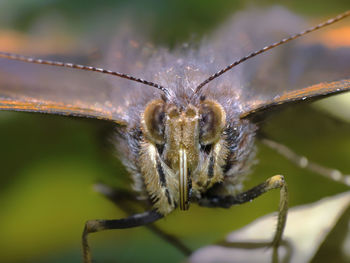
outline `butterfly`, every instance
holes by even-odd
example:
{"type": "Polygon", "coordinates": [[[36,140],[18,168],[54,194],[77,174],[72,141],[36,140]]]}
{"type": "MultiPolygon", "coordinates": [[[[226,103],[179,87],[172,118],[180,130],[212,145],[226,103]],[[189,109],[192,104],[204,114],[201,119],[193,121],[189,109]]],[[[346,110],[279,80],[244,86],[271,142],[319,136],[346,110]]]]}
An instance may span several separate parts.
{"type": "MultiPolygon", "coordinates": [[[[192,202],[202,206],[226,208],[250,201],[271,189],[281,189],[281,198],[277,228],[272,243],[276,251],[281,240],[287,216],[287,186],[283,176],[277,175],[245,192],[241,192],[242,184],[254,162],[255,154],[255,142],[260,122],[271,112],[296,103],[307,102],[348,91],[350,87],[349,72],[346,67],[328,60],[329,55],[338,56],[341,62],[348,61],[349,52],[344,54],[321,47],[318,52],[311,69],[303,58],[310,54],[306,47],[284,45],[284,50],[277,47],[325,26],[332,24],[350,15],[349,11],[316,26],[271,44],[271,40],[303,22],[284,10],[273,9],[266,13],[255,11],[237,15],[209,38],[202,41],[197,49],[186,45],[175,50],[157,49],[139,40],[129,38],[129,29],[125,28],[113,45],[115,51],[107,63],[121,71],[113,71],[95,67],[35,58],[0,51],[0,57],[8,59],[1,62],[0,80],[0,109],[5,110],[37,112],[70,116],[93,118],[114,123],[117,131],[113,141],[121,160],[133,179],[133,187],[139,198],[150,204],[150,209],[123,219],[111,220],[91,220],[86,223],[83,235],[84,262],[92,262],[87,236],[91,233],[109,229],[128,228],[152,223],[177,209],[188,210],[192,202]],[[53,80],[42,68],[42,64],[85,71],[90,71],[118,77],[100,79],[89,72],[81,72],[58,69],[53,80]],[[40,65],[22,71],[17,60],[40,65]],[[252,17],[262,21],[258,28],[252,21],[252,17]],[[73,85],[77,80],[84,89],[73,85]],[[296,59],[290,56],[300,52],[296,59]],[[40,76],[35,73],[41,71],[40,76]]],[[[98,189],[108,197],[117,201],[125,197],[102,185],[98,189]]],[[[265,144],[278,150],[284,149],[281,145],[267,138],[262,138],[265,144]]],[[[348,178],[341,176],[339,180],[349,185],[348,178]]],[[[333,172],[325,172],[326,176],[335,177],[333,172]]],[[[305,164],[311,169],[315,165],[305,164]]]]}

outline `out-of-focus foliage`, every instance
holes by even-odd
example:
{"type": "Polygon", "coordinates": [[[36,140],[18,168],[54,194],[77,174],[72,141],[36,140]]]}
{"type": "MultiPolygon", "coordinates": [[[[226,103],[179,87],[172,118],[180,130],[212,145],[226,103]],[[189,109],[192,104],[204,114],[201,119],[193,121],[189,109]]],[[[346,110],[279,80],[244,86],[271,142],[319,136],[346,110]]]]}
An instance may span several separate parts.
{"type": "MultiPolygon", "coordinates": [[[[332,233],[338,231],[336,225],[341,226],[348,223],[350,219],[350,191],[341,194],[323,199],[314,203],[295,207],[290,209],[288,215],[288,223],[284,232],[284,238],[285,242],[279,249],[279,256],[280,262],[301,263],[307,263],[314,259],[318,252],[327,239],[331,239],[332,233]]],[[[274,230],[274,223],[276,219],[274,214],[270,214],[256,220],[250,224],[240,229],[229,234],[225,240],[213,245],[201,248],[190,256],[190,262],[194,263],[231,262],[233,258],[237,262],[271,262],[272,254],[272,250],[260,245],[271,242],[271,234],[274,230]]],[[[338,249],[342,257],[337,259],[330,252],[327,260],[335,262],[348,261],[348,240],[350,237],[350,228],[346,227],[348,231],[343,231],[343,236],[336,241],[333,250],[338,249]]]]}
{"type": "MultiPolygon", "coordinates": [[[[0,163],[1,167],[0,180],[0,233],[0,262],[79,262],[81,258],[80,239],[84,223],[87,219],[106,218],[119,218],[125,215],[92,189],[95,180],[103,180],[115,185],[128,186],[128,175],[108,146],[109,125],[95,121],[22,113],[0,112],[0,163]]],[[[113,18],[126,13],[152,32],[153,40],[169,46],[199,37],[216,27],[236,10],[252,5],[268,6],[282,1],[232,1],[228,0],[210,1],[145,1],[141,0],[129,1],[7,0],[0,1],[0,47],[15,50],[25,50],[27,54],[36,53],[45,47],[50,51],[73,53],[79,51],[87,54],[95,47],[106,47],[114,31],[113,18]],[[14,37],[14,42],[2,42],[14,37]]],[[[313,160],[348,173],[350,172],[350,126],[307,106],[297,106],[273,117],[264,130],[274,138],[313,160]]],[[[277,210],[279,195],[277,191],[259,198],[254,202],[227,210],[201,208],[194,206],[186,213],[176,211],[157,224],[167,231],[175,234],[193,249],[215,242],[233,230],[241,227],[261,216],[277,210]]],[[[178,262],[185,258],[181,253],[143,228],[105,232],[91,235],[91,245],[96,259],[100,262],[178,262]]],[[[321,198],[347,190],[345,186],[330,181],[312,173],[298,168],[263,145],[259,145],[258,163],[246,184],[247,188],[257,184],[274,174],[283,173],[289,185],[291,206],[317,201],[321,198]]],[[[295,12],[318,17],[329,17],[348,8],[348,1],[318,1],[317,4],[298,0],[282,2],[295,12]]]]}

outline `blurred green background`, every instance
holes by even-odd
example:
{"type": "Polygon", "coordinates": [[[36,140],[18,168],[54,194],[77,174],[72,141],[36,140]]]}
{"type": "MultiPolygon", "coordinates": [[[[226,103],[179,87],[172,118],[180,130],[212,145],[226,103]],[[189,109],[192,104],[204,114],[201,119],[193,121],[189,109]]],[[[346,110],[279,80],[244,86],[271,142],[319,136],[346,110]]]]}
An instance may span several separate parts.
{"type": "MultiPolygon", "coordinates": [[[[0,163],[1,167],[0,182],[0,262],[81,262],[80,240],[84,224],[87,219],[121,218],[125,214],[92,189],[93,183],[99,180],[106,181],[116,185],[129,184],[128,175],[113,154],[105,138],[111,128],[109,124],[96,121],[25,113],[0,112],[0,163]]],[[[109,22],[123,10],[136,19],[147,22],[155,42],[170,46],[190,38],[194,32],[198,37],[217,26],[234,12],[247,6],[281,4],[300,14],[318,17],[329,17],[350,7],[348,0],[338,1],[301,1],[233,1],[227,0],[175,1],[109,0],[101,1],[75,0],[0,0],[0,29],[31,34],[33,27],[44,29],[35,32],[41,38],[52,26],[54,32],[62,32],[70,39],[89,39],[89,33],[98,31],[101,38],[88,47],[108,41],[114,25],[109,22]],[[52,21],[42,26],[42,21],[52,21]]],[[[292,147],[294,151],[307,156],[314,161],[350,173],[350,126],[310,106],[298,106],[277,115],[266,125],[265,130],[271,137],[292,147]]],[[[243,226],[261,216],[277,210],[279,193],[275,191],[267,194],[251,203],[226,210],[201,208],[193,204],[187,213],[177,211],[156,224],[169,232],[175,234],[193,249],[215,242],[231,231],[243,226]]],[[[91,235],[90,240],[96,262],[178,262],[185,259],[181,253],[144,228],[105,232],[91,235]]],[[[271,150],[258,143],[259,149],[258,155],[259,163],[245,186],[250,187],[277,173],[285,174],[290,190],[290,205],[294,206],[318,200],[323,197],[347,190],[345,186],[298,168],[271,150]]]]}

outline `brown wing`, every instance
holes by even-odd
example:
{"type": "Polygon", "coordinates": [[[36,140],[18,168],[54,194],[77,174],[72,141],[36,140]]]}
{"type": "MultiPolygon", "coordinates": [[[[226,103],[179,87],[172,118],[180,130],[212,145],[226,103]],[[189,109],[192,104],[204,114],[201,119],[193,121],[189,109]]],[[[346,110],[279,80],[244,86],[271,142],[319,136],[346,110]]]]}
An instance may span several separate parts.
{"type": "MultiPolygon", "coordinates": [[[[0,59],[0,96],[5,102],[1,109],[44,112],[48,113],[90,117],[110,120],[122,124],[132,119],[128,111],[135,100],[148,94],[152,95],[157,89],[116,77],[78,70],[26,63],[4,59],[0,59]],[[14,107],[10,107],[14,101],[18,101],[14,107]]],[[[103,61],[89,61],[82,53],[80,57],[66,54],[65,56],[52,55],[46,56],[42,54],[37,56],[37,58],[49,60],[67,62],[94,66],[102,68],[115,70],[144,78],[145,64],[153,52],[153,47],[127,26],[121,26],[117,31],[117,37],[111,45],[111,49],[106,52],[106,58],[100,59],[103,61]]],[[[19,50],[14,52],[28,56],[28,53],[23,53],[19,50]]]]}
{"type": "Polygon", "coordinates": [[[71,70],[63,70],[59,68],[40,65],[36,65],[3,59],[0,59],[0,110],[6,110],[36,112],[54,114],[84,117],[101,119],[111,121],[123,125],[126,123],[117,111],[117,105],[115,105],[108,99],[109,89],[103,78],[90,73],[71,70]]]}
{"type": "Polygon", "coordinates": [[[350,79],[343,80],[327,83],[320,83],[303,89],[292,91],[286,92],[280,95],[281,96],[276,96],[273,100],[261,103],[251,110],[243,113],[239,118],[253,118],[259,115],[268,111],[275,110],[277,107],[286,106],[293,103],[297,103],[315,100],[329,96],[345,92],[350,90],[350,79]]]}
{"type": "Polygon", "coordinates": [[[251,111],[259,105],[259,101],[265,101],[268,103],[277,97],[289,92],[293,93],[293,91],[297,94],[306,88],[313,86],[318,87],[316,84],[324,82],[331,82],[350,78],[350,45],[346,45],[341,47],[329,47],[324,43],[320,42],[306,43],[303,40],[288,47],[281,49],[279,53],[279,57],[275,57],[272,64],[266,63],[264,66],[250,82],[253,96],[251,96],[247,105],[247,111],[251,111]]]}
{"type": "MultiPolygon", "coordinates": [[[[297,93],[302,89],[323,82],[331,82],[350,78],[350,45],[344,32],[350,32],[340,28],[350,27],[348,21],[342,21],[337,24],[308,35],[248,60],[216,79],[203,88],[204,93],[211,90],[216,94],[223,94],[231,99],[222,100],[223,104],[239,102],[242,116],[246,116],[258,109],[264,104],[269,105],[278,97],[293,91],[297,93]],[[331,35],[338,38],[337,44],[329,45],[328,40],[331,35]],[[339,34],[327,34],[335,29],[339,34]]],[[[239,59],[257,50],[316,24],[328,18],[317,18],[311,22],[301,18],[280,7],[276,7],[268,10],[250,10],[237,13],[225,26],[220,29],[201,47],[204,51],[202,57],[214,60],[217,69],[210,68],[211,74],[239,59]]]]}
{"type": "MultiPolygon", "coordinates": [[[[248,81],[247,88],[242,90],[245,98],[245,117],[259,108],[262,112],[262,104],[266,108],[273,104],[276,109],[276,100],[282,105],[286,105],[290,102],[315,100],[322,97],[322,91],[327,96],[341,92],[347,91],[348,83],[339,80],[348,80],[350,76],[350,46],[346,37],[342,34],[337,33],[350,28],[350,23],[347,21],[343,21],[338,24],[311,34],[284,46],[279,49],[273,50],[264,57],[258,58],[254,73],[248,81]],[[327,37],[332,35],[332,39],[327,37]],[[291,96],[290,100],[286,98],[291,96]]],[[[248,63],[254,64],[253,59],[248,63]]]]}
{"type": "Polygon", "coordinates": [[[93,118],[115,122],[121,125],[126,125],[125,123],[119,120],[115,120],[111,109],[95,107],[78,102],[74,104],[69,104],[46,100],[39,100],[34,98],[26,97],[20,97],[16,96],[12,97],[6,97],[0,96],[0,110],[18,111],[31,112],[35,112],[60,115],[82,117],[93,118]]]}

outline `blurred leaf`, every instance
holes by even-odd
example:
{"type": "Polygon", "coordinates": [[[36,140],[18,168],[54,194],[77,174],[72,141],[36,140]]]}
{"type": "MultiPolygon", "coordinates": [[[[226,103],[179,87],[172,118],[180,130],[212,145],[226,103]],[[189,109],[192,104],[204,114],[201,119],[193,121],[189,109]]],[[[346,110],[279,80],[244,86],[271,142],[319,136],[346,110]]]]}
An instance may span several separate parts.
{"type": "MultiPolygon", "coordinates": [[[[325,198],[315,203],[296,207],[289,210],[287,223],[284,234],[284,239],[287,243],[286,246],[280,246],[279,250],[281,262],[288,256],[289,260],[286,262],[297,263],[303,263],[310,262],[312,258],[316,255],[320,247],[341,218],[349,208],[350,204],[350,192],[346,192],[335,196],[325,198]]],[[[268,243],[272,241],[276,222],[276,214],[271,214],[256,220],[252,223],[239,230],[235,231],[228,235],[224,242],[226,246],[214,245],[204,247],[194,252],[190,258],[191,263],[238,262],[271,262],[272,255],[272,249],[265,247],[253,249],[248,249],[249,245],[235,248],[235,243],[251,243],[252,245],[262,243],[268,243]]],[[[338,247],[342,245],[342,240],[338,240],[338,247]]],[[[349,221],[349,216],[347,213],[347,220],[349,221]]],[[[345,229],[345,231],[349,231],[350,229],[345,229]]]]}

